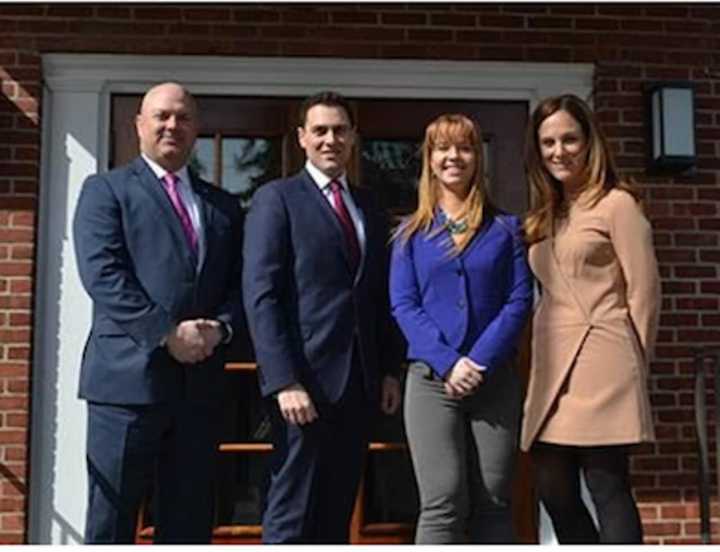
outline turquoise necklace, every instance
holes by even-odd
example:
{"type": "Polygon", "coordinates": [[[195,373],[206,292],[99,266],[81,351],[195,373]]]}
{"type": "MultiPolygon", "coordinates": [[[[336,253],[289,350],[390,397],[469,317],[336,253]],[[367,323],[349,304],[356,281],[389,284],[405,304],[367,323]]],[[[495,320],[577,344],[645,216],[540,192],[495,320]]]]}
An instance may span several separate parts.
{"type": "Polygon", "coordinates": [[[442,209],[439,209],[439,221],[447,230],[451,235],[458,235],[467,232],[469,228],[466,216],[458,220],[454,220],[447,215],[442,209]]]}

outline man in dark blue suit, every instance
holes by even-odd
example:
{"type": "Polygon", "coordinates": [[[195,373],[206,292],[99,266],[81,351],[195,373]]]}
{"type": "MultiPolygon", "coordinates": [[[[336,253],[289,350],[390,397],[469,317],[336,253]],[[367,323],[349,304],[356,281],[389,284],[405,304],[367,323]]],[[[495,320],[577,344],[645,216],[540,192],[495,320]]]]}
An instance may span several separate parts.
{"type": "Polygon", "coordinates": [[[177,83],[163,83],[147,91],[136,119],[141,155],[130,164],[86,179],[78,202],[73,225],[76,256],[81,280],[93,303],[92,325],[83,356],[79,395],[88,402],[87,455],[89,490],[85,535],[85,543],[130,543],[134,541],[139,506],[151,480],[155,479],[154,500],[155,542],[207,543],[211,539],[214,472],[225,345],[242,322],[241,263],[242,216],[237,201],[227,193],[197,178],[186,166],[198,131],[197,107],[191,95],[177,83]]]}
{"type": "Polygon", "coordinates": [[[370,420],[379,403],[384,413],[395,413],[400,401],[399,382],[391,373],[399,367],[400,357],[396,341],[397,332],[390,317],[387,287],[388,225],[381,211],[374,205],[367,190],[349,186],[346,170],[356,134],[348,101],[337,94],[328,91],[308,98],[301,106],[298,139],[308,158],[304,169],[293,177],[264,184],[255,194],[245,227],[243,286],[246,313],[257,356],[259,385],[269,407],[274,446],[271,480],[263,516],[263,541],[267,543],[347,543],[350,520],[367,449],[370,420]]]}

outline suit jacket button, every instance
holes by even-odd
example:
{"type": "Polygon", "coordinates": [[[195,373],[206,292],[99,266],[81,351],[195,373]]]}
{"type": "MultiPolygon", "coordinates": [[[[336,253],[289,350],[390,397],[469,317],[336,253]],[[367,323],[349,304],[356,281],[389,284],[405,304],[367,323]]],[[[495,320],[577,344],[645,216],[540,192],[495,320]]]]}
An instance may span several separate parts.
{"type": "Polygon", "coordinates": [[[457,307],[461,309],[465,307],[465,301],[461,299],[457,301],[457,307]]]}

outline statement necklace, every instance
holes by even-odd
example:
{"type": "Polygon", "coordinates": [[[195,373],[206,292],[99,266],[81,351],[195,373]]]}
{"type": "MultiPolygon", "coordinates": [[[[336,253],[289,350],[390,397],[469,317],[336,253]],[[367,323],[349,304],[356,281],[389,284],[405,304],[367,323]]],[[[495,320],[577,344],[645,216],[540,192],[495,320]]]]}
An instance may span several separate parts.
{"type": "Polygon", "coordinates": [[[444,226],[451,235],[458,235],[467,232],[469,228],[467,218],[463,217],[462,219],[456,220],[451,219],[441,208],[439,212],[440,223],[444,226]]]}

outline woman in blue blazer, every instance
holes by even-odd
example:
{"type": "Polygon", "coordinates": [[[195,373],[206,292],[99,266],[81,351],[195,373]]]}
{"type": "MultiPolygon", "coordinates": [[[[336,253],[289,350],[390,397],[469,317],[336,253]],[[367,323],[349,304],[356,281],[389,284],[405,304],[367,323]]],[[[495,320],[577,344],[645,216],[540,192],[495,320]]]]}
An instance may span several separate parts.
{"type": "Polygon", "coordinates": [[[532,306],[532,281],[517,217],[499,212],[486,197],[481,134],[472,121],[463,115],[441,115],[426,128],[417,210],[395,230],[390,279],[392,312],[408,342],[408,370],[404,412],[407,436],[420,495],[421,506],[416,535],[416,543],[511,542],[515,541],[510,503],[511,487],[521,411],[521,387],[513,362],[517,344],[532,306]]]}

